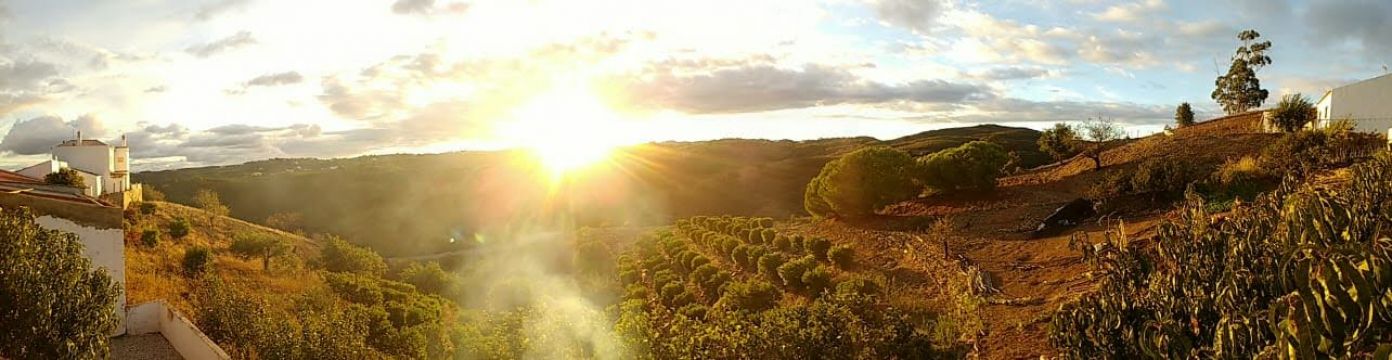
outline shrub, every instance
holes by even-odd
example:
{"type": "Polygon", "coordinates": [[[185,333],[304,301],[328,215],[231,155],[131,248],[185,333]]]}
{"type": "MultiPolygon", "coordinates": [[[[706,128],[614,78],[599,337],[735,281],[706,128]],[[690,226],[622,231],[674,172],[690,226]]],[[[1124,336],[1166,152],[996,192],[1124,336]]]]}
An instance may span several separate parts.
{"type": "Polygon", "coordinates": [[[827,255],[830,261],[831,262],[840,268],[846,269],[854,265],[854,251],[852,247],[845,245],[839,245],[834,247],[833,247],[828,251],[827,255]]]}
{"type": "Polygon", "coordinates": [[[908,154],[888,147],[876,146],[855,151],[826,164],[818,175],[809,183],[804,195],[804,204],[807,211],[816,217],[863,217],[871,215],[884,206],[913,198],[921,192],[921,188],[915,184],[916,164],[908,154]]]}
{"type": "Polygon", "coordinates": [[[796,235],[790,238],[790,243],[788,251],[795,252],[802,252],[805,247],[805,242],[806,238],[800,235],[796,235]]]}
{"type": "Polygon", "coordinates": [[[740,241],[732,237],[728,237],[728,238],[721,242],[721,247],[720,249],[722,253],[728,255],[733,253],[734,249],[742,244],[740,241]]]}
{"type": "Polygon", "coordinates": [[[776,230],[770,228],[766,228],[761,231],[761,235],[758,243],[767,244],[773,241],[777,237],[778,233],[776,230]]]}
{"type": "Polygon", "coordinates": [[[1303,128],[1306,124],[1315,119],[1318,115],[1316,107],[1309,99],[1298,93],[1285,95],[1271,111],[1271,120],[1276,127],[1286,132],[1294,132],[1303,128]]]}
{"type": "Polygon", "coordinates": [[[354,303],[368,305],[378,305],[384,303],[384,291],[376,278],[352,273],[325,273],[324,278],[326,283],[340,298],[354,303]]]}
{"type": "Polygon", "coordinates": [[[193,246],[185,250],[182,262],[182,267],[185,275],[189,277],[196,277],[206,272],[213,265],[213,256],[212,252],[209,248],[202,246],[193,246]]]}
{"type": "Polygon", "coordinates": [[[169,225],[168,233],[176,239],[181,239],[190,233],[190,224],[187,219],[181,217],[179,218],[175,218],[169,225]]]}
{"type": "Polygon", "coordinates": [[[812,255],[823,260],[829,260],[828,252],[832,246],[831,242],[827,239],[818,237],[819,238],[812,238],[807,241],[807,251],[812,255]]]}
{"type": "Polygon", "coordinates": [[[333,272],[347,272],[362,273],[380,277],[386,272],[386,264],[381,256],[369,249],[351,244],[340,238],[331,236],[326,239],[326,243],[321,252],[320,261],[326,270],[333,272]]]}
{"type": "Polygon", "coordinates": [[[141,244],[146,247],[155,247],[158,243],[159,238],[161,234],[158,229],[146,229],[142,231],[141,238],[141,244]]]}
{"type": "Polygon", "coordinates": [[[997,178],[1001,176],[1003,167],[1010,160],[1007,154],[1001,146],[986,141],[975,141],[934,153],[919,160],[921,172],[920,179],[923,184],[938,190],[986,190],[995,188],[997,178]]]}
{"type": "Polygon", "coordinates": [[[153,186],[149,184],[144,184],[141,191],[142,195],[141,197],[143,202],[162,202],[166,201],[166,197],[164,193],[159,191],[153,186]]]}
{"type": "Polygon", "coordinates": [[[777,305],[779,294],[778,288],[767,282],[759,280],[750,280],[731,283],[726,289],[721,301],[725,305],[741,311],[759,312],[773,308],[777,305]]]}
{"type": "Polygon", "coordinates": [[[1052,156],[1055,161],[1058,161],[1072,157],[1078,153],[1076,145],[1079,140],[1079,137],[1074,128],[1064,123],[1056,123],[1052,128],[1046,129],[1041,133],[1037,141],[1040,151],[1044,152],[1052,156]]]}
{"type": "Polygon", "coordinates": [[[1155,193],[1171,195],[1182,193],[1190,183],[1209,177],[1209,173],[1184,161],[1172,158],[1154,157],[1143,161],[1133,173],[1130,183],[1130,189],[1137,193],[1155,193]]]}
{"type": "Polygon", "coordinates": [[[155,213],[157,209],[157,205],[155,203],[147,202],[141,202],[138,207],[140,213],[146,215],[150,215],[155,213]]]}
{"type": "Polygon", "coordinates": [[[1195,115],[1190,104],[1186,102],[1179,105],[1176,109],[1175,115],[1175,119],[1177,127],[1185,127],[1193,125],[1195,121],[1194,117],[1195,115]]]}
{"type": "Polygon", "coordinates": [[[791,249],[791,239],[786,236],[780,235],[775,238],[772,244],[774,248],[780,251],[786,251],[791,249]]]}
{"type": "Polygon", "coordinates": [[[882,289],[879,284],[863,277],[856,277],[838,283],[836,287],[836,294],[841,297],[852,296],[869,296],[878,294],[882,289]]]}
{"type": "Polygon", "coordinates": [[[748,253],[750,246],[742,244],[733,249],[730,256],[732,262],[738,266],[743,267],[748,267],[748,253]]]}
{"type": "Polygon", "coordinates": [[[804,274],[816,266],[816,262],[815,258],[809,255],[786,263],[777,268],[777,273],[783,284],[786,286],[794,288],[803,288],[804,284],[802,280],[804,274]]]}
{"type": "Polygon", "coordinates": [[[801,282],[811,296],[818,296],[826,290],[831,285],[831,271],[824,266],[816,266],[802,275],[801,282]]]}
{"type": "Polygon", "coordinates": [[[781,255],[774,253],[769,253],[759,258],[758,263],[758,271],[766,276],[772,281],[782,283],[778,270],[784,263],[784,259],[781,255]]]}
{"type": "Polygon", "coordinates": [[[65,167],[59,170],[59,171],[47,174],[44,178],[45,183],[57,185],[63,185],[72,187],[83,188],[87,187],[84,180],[81,175],[77,170],[65,167]]]}
{"type": "Polygon", "coordinates": [[[763,245],[758,245],[756,246],[751,246],[748,251],[744,260],[747,268],[750,269],[757,269],[758,265],[758,260],[764,255],[769,253],[768,247],[763,245]]]}
{"type": "Polygon", "coordinates": [[[1349,165],[1358,160],[1368,157],[1380,146],[1378,137],[1374,135],[1333,130],[1331,131],[1302,131],[1287,134],[1263,149],[1258,160],[1262,168],[1276,173],[1289,172],[1298,177],[1302,176],[1312,171],[1349,165]]]}
{"type": "Polygon", "coordinates": [[[688,304],[678,309],[678,313],[690,319],[705,319],[708,309],[706,306],[699,304],[688,304]]]}
{"type": "Polygon", "coordinates": [[[193,198],[193,204],[197,207],[215,216],[227,216],[230,212],[229,208],[221,203],[218,193],[209,189],[200,189],[195,194],[193,198]]]}
{"type": "Polygon", "coordinates": [[[441,267],[439,263],[431,261],[424,264],[417,262],[413,262],[401,271],[399,275],[401,281],[412,285],[421,292],[439,295],[444,295],[448,293],[453,283],[453,278],[441,267]]]}
{"type": "Polygon", "coordinates": [[[96,267],[83,253],[83,245],[77,235],[43,228],[37,223],[35,214],[23,207],[7,207],[0,210],[0,325],[0,358],[19,359],[72,359],[108,357],[109,334],[119,325],[115,308],[122,289],[105,270],[96,267]]]}

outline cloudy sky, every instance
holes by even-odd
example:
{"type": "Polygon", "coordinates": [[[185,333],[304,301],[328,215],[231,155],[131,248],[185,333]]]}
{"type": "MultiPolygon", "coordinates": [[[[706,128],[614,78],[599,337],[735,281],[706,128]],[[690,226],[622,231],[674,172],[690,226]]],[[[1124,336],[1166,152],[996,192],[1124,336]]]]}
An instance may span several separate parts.
{"type": "Polygon", "coordinates": [[[1331,86],[1381,74],[1392,55],[1392,2],[1377,0],[1106,1],[804,0],[593,0],[121,0],[0,0],[0,140],[0,167],[11,169],[44,157],[48,147],[81,128],[86,136],[112,140],[127,135],[140,169],[227,164],[274,157],[336,157],[386,153],[496,149],[556,138],[583,136],[626,142],[744,137],[801,139],[861,135],[887,138],[930,129],[984,123],[1037,127],[1094,116],[1112,117],[1138,132],[1156,129],[1171,119],[1176,103],[1192,102],[1203,117],[1218,112],[1209,96],[1214,78],[1237,47],[1236,32],[1253,27],[1274,43],[1274,64],[1260,71],[1264,86],[1276,94],[1299,92],[1316,95],[1331,86]]]}

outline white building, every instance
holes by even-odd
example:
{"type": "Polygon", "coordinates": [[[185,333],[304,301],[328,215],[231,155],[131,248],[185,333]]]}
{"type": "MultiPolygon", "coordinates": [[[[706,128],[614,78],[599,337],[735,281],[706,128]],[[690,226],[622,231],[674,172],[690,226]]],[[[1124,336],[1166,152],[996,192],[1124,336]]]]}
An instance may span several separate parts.
{"type": "Polygon", "coordinates": [[[1323,127],[1340,120],[1348,120],[1352,122],[1355,131],[1385,134],[1392,128],[1392,73],[1339,87],[1325,93],[1316,104],[1318,115],[1314,127],[1323,127]]]}
{"type": "Polygon", "coordinates": [[[87,186],[86,194],[95,197],[132,190],[129,173],[129,149],[123,135],[120,146],[111,146],[101,141],[92,139],[83,139],[79,130],[76,139],[64,141],[53,148],[51,159],[35,165],[19,170],[18,173],[29,177],[42,179],[47,175],[68,167],[79,172],[87,186]]]}

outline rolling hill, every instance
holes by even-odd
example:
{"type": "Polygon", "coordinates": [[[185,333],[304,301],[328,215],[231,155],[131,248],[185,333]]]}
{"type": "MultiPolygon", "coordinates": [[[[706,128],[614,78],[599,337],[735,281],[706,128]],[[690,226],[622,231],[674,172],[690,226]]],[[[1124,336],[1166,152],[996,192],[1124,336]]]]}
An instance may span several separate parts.
{"type": "MultiPolygon", "coordinates": [[[[519,154],[504,152],[463,152],[442,154],[368,156],[346,159],[274,159],[237,165],[136,173],[133,179],[166,193],[172,202],[188,203],[197,189],[217,190],[236,218],[259,222],[276,213],[301,213],[305,232],[337,234],[390,256],[426,254],[457,249],[481,229],[504,227],[510,210],[500,206],[532,191],[518,186],[543,186],[512,160],[519,154]]],[[[736,215],[782,217],[802,214],[802,196],[805,185],[830,158],[867,145],[887,145],[921,155],[975,140],[990,140],[1017,154],[1026,169],[1048,161],[1035,145],[1039,132],[1029,129],[984,125],[929,131],[883,142],[867,137],[793,141],[731,139],[710,141],[653,143],[622,149],[608,165],[617,170],[566,185],[573,196],[558,202],[576,209],[576,221],[586,225],[658,224],[693,215],[736,215]],[[589,187],[597,183],[612,184],[600,189],[589,187]]]]}

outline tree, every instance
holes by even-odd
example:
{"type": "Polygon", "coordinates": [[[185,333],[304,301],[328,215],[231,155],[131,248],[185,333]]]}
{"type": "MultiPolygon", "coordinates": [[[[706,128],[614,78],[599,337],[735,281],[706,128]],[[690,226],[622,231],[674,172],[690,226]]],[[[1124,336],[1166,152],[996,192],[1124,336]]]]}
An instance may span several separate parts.
{"type": "Polygon", "coordinates": [[[988,190],[995,187],[997,178],[1001,176],[1004,165],[1010,160],[1002,146],[982,141],[973,141],[954,148],[947,149],[934,153],[919,160],[921,172],[920,180],[925,185],[940,190],[988,190]]]}
{"type": "Polygon", "coordinates": [[[44,177],[44,181],[49,184],[63,185],[80,188],[86,188],[87,186],[81,175],[77,170],[65,167],[56,172],[48,174],[44,177]]]}
{"type": "Polygon", "coordinates": [[[1081,131],[1085,136],[1087,141],[1079,141],[1077,147],[1082,155],[1090,159],[1094,162],[1094,169],[1099,169],[1102,167],[1101,162],[1102,153],[1110,142],[1121,139],[1124,135],[1124,133],[1119,125],[1115,123],[1112,119],[1099,116],[1096,118],[1090,118],[1080,126],[1081,131]]]}
{"type": "Polygon", "coordinates": [[[182,262],[182,267],[186,276],[191,277],[197,277],[201,275],[211,268],[214,260],[212,251],[208,247],[199,245],[193,246],[185,250],[184,256],[182,262]]]}
{"type": "Polygon", "coordinates": [[[221,203],[218,193],[208,189],[201,189],[196,192],[193,201],[194,205],[212,215],[219,216],[226,216],[230,213],[229,208],[221,203]]]}
{"type": "Polygon", "coordinates": [[[1317,110],[1314,104],[1307,98],[1298,93],[1285,95],[1282,99],[1272,111],[1272,120],[1275,125],[1285,132],[1294,132],[1300,130],[1308,123],[1318,116],[1317,110]]]}
{"type": "Polygon", "coordinates": [[[1041,151],[1046,153],[1053,157],[1054,161],[1060,161],[1078,154],[1077,148],[1078,136],[1077,132],[1073,127],[1063,123],[1057,123],[1051,128],[1047,129],[1042,132],[1037,142],[1041,151]]]}
{"type": "Polygon", "coordinates": [[[31,359],[108,358],[109,336],[117,327],[116,304],[122,290],[105,271],[95,268],[83,254],[83,245],[75,234],[41,228],[35,221],[36,216],[24,207],[0,209],[0,261],[0,325],[0,358],[31,359]]]}
{"type": "Polygon", "coordinates": [[[142,184],[142,201],[154,201],[161,202],[166,201],[166,195],[162,192],[154,188],[154,186],[147,184],[142,184]]]}
{"type": "Polygon", "coordinates": [[[1178,127],[1186,127],[1194,124],[1194,115],[1190,103],[1184,102],[1177,107],[1175,114],[1175,120],[1178,127]]]}
{"type": "Polygon", "coordinates": [[[917,165],[907,153],[887,147],[878,146],[857,150],[826,164],[819,175],[810,182],[805,194],[805,204],[807,212],[820,217],[863,217],[873,215],[879,208],[915,197],[922,190],[913,180],[917,165]]]}
{"type": "Polygon", "coordinates": [[[320,259],[324,267],[331,272],[347,272],[369,274],[376,276],[382,276],[386,270],[386,263],[381,256],[369,249],[351,244],[341,238],[330,236],[325,240],[326,244],[321,253],[320,259]]]}
{"type": "Polygon", "coordinates": [[[399,274],[402,281],[413,285],[422,292],[440,295],[446,294],[453,282],[451,276],[441,267],[439,263],[431,261],[423,265],[418,262],[413,262],[404,269],[399,274]]]}
{"type": "Polygon", "coordinates": [[[263,270],[268,270],[271,259],[286,254],[290,248],[289,244],[277,236],[263,233],[239,233],[235,237],[229,248],[235,254],[244,258],[261,258],[263,265],[263,270]]]}
{"type": "Polygon", "coordinates": [[[1268,91],[1261,88],[1260,80],[1256,77],[1256,72],[1265,66],[1271,64],[1272,60],[1266,53],[1272,46],[1270,41],[1256,41],[1261,35],[1254,30],[1246,30],[1239,33],[1238,38],[1242,43],[1231,59],[1230,67],[1227,73],[1218,77],[1215,82],[1216,87],[1211,96],[1229,114],[1241,113],[1254,108],[1260,107],[1268,96],[1268,91]]]}

